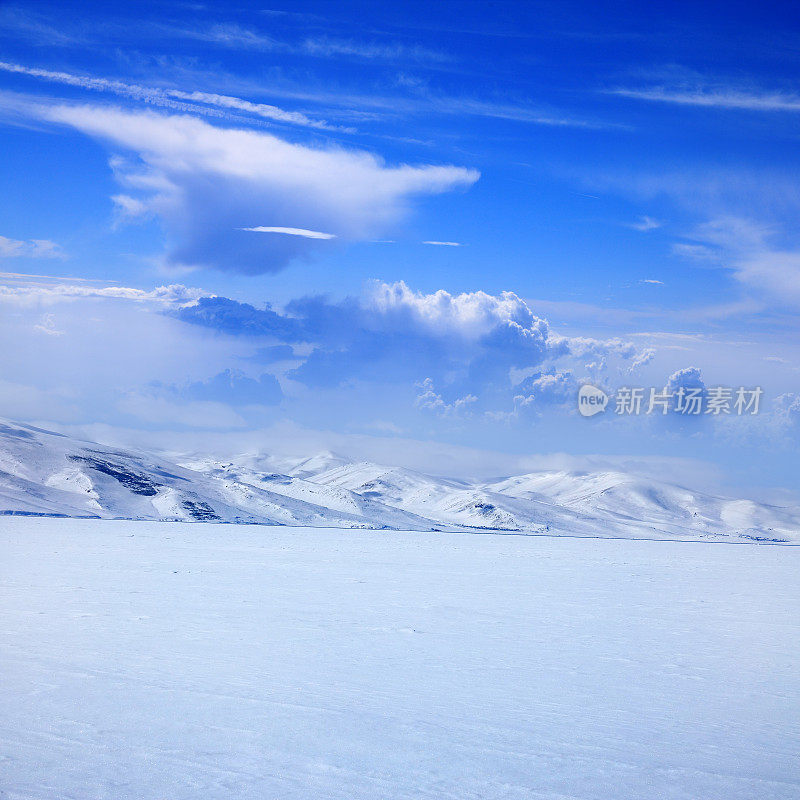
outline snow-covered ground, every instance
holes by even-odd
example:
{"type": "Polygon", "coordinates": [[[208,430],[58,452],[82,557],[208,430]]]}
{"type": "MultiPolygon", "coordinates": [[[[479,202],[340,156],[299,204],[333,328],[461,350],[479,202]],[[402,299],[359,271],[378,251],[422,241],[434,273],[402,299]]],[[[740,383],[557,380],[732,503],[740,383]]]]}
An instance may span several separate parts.
{"type": "Polygon", "coordinates": [[[0,527],[0,798],[159,800],[451,798],[661,800],[796,800],[800,795],[800,547],[783,545],[434,533],[3,517],[0,527]]]}

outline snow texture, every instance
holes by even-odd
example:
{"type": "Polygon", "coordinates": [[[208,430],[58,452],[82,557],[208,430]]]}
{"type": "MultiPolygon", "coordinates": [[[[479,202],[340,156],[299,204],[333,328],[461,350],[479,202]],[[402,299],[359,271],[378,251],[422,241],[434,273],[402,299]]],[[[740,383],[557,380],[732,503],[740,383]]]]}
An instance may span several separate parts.
{"type": "Polygon", "coordinates": [[[800,796],[800,582],[800,548],[795,546],[482,534],[415,533],[232,525],[0,517],[0,796],[5,800],[332,800],[501,800],[794,800],[800,796]]]}

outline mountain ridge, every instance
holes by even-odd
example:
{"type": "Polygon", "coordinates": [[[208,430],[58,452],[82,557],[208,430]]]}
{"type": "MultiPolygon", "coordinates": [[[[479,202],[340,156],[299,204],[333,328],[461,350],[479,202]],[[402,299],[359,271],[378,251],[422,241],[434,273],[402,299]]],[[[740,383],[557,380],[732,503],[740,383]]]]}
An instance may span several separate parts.
{"type": "Polygon", "coordinates": [[[540,471],[481,482],[435,477],[414,470],[348,459],[328,451],[289,461],[258,452],[225,459],[202,453],[170,458],[140,450],[107,446],[10,420],[0,420],[0,513],[59,516],[405,530],[486,531],[614,537],[719,539],[733,541],[800,541],[800,509],[762,504],[751,500],[720,497],[618,471],[540,471]]]}

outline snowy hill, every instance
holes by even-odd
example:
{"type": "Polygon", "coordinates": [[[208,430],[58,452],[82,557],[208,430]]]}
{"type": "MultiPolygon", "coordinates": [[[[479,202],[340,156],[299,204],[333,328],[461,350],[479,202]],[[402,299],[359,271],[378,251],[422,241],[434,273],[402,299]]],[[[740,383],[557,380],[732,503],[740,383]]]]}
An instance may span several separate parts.
{"type": "Polygon", "coordinates": [[[382,527],[429,529],[432,523],[391,508],[382,508],[376,503],[365,503],[362,511],[358,502],[320,505],[314,498],[326,500],[330,493],[297,490],[293,493],[270,490],[279,485],[283,476],[252,482],[236,480],[236,474],[206,465],[206,472],[186,468],[145,453],[117,449],[73,439],[26,425],[6,421],[0,424],[0,513],[37,514],[86,517],[192,521],[214,521],[369,528],[382,527]]]}
{"type": "Polygon", "coordinates": [[[534,501],[544,497],[564,508],[602,518],[621,526],[646,525],[678,535],[713,534],[737,535],[747,538],[800,538],[800,509],[776,507],[747,500],[734,500],[701,493],[680,486],[648,480],[617,472],[543,472],[513,477],[491,484],[489,488],[503,495],[534,501]]]}
{"type": "Polygon", "coordinates": [[[481,483],[434,477],[407,469],[353,461],[329,451],[290,462],[257,452],[223,460],[202,453],[171,460],[147,453],[103,446],[11,421],[0,421],[0,513],[156,520],[206,521],[417,530],[490,530],[614,537],[731,539],[749,541],[800,540],[800,509],[775,507],[743,499],[726,499],[618,472],[540,472],[481,483]]]}

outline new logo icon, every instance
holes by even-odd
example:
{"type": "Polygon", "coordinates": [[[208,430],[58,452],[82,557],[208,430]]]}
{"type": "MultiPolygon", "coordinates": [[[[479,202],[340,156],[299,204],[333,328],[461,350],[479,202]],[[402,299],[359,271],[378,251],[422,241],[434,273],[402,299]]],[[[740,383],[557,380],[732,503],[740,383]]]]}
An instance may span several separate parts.
{"type": "Polygon", "coordinates": [[[604,411],[607,405],[609,398],[607,394],[602,390],[589,384],[585,384],[580,387],[578,394],[578,409],[580,414],[585,417],[590,417],[604,411]]]}

